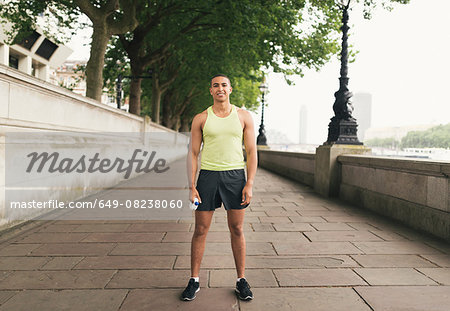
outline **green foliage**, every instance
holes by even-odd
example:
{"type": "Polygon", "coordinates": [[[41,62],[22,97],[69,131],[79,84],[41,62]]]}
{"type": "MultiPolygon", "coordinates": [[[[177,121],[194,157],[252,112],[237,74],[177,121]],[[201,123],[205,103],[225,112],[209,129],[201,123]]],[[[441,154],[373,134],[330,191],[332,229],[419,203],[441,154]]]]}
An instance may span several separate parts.
{"type": "Polygon", "coordinates": [[[432,128],[425,131],[415,131],[409,132],[406,136],[402,138],[401,143],[401,148],[450,148],[450,123],[444,125],[440,125],[432,128]]]}
{"type": "Polygon", "coordinates": [[[58,43],[67,42],[79,27],[86,26],[77,22],[81,13],[74,1],[67,0],[53,1],[31,0],[27,1],[16,0],[6,1],[0,5],[0,17],[1,23],[5,25],[8,20],[12,28],[3,28],[9,39],[7,43],[11,44],[21,40],[37,28],[35,26],[40,26],[43,31],[45,36],[58,43]]]}
{"type": "Polygon", "coordinates": [[[364,142],[367,146],[372,147],[380,147],[385,148],[396,149],[399,147],[400,143],[400,142],[393,137],[389,137],[391,138],[375,138],[368,140],[364,142]]]}

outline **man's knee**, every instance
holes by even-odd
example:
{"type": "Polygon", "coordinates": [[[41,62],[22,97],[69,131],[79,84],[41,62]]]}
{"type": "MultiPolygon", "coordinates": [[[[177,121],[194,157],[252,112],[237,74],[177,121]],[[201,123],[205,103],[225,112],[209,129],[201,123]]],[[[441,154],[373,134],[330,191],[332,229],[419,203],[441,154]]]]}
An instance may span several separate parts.
{"type": "Polygon", "coordinates": [[[243,234],[243,224],[239,223],[240,224],[230,224],[229,227],[231,235],[238,236],[242,236],[243,234]]]}
{"type": "Polygon", "coordinates": [[[195,226],[194,235],[197,236],[203,236],[207,234],[209,229],[209,226],[197,224],[195,226]]]}

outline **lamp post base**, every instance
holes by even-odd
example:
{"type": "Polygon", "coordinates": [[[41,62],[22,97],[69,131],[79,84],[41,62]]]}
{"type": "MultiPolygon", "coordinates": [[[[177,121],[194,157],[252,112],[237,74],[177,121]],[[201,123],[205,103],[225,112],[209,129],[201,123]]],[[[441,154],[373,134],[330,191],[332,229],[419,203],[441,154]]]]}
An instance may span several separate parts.
{"type": "Polygon", "coordinates": [[[334,144],[357,145],[363,145],[363,143],[358,140],[357,133],[357,123],[355,119],[347,120],[340,120],[335,117],[334,116],[329,124],[328,138],[325,144],[329,145],[330,144],[334,144]]]}

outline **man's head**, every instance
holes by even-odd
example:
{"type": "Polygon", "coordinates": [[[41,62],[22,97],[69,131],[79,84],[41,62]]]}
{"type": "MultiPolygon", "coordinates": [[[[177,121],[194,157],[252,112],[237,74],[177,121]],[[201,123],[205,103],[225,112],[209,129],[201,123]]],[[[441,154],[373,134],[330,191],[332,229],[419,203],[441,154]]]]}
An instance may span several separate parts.
{"type": "Polygon", "coordinates": [[[219,74],[212,77],[211,82],[210,92],[213,97],[214,101],[220,102],[229,101],[229,96],[232,92],[232,89],[230,80],[227,76],[222,74],[219,74]]]}

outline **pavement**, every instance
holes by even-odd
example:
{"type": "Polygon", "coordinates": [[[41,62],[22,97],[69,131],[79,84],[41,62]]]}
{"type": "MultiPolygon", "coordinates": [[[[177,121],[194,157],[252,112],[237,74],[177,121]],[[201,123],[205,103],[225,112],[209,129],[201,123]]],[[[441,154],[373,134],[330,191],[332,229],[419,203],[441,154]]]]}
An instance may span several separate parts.
{"type": "Polygon", "coordinates": [[[247,243],[246,276],[256,297],[251,301],[239,301],[234,294],[236,275],[230,244],[225,212],[222,208],[216,211],[208,236],[200,277],[201,290],[193,302],[179,301],[179,295],[186,285],[190,274],[190,242],[193,230],[193,220],[152,221],[148,220],[65,220],[34,221],[0,236],[0,310],[118,310],[125,311],[148,310],[235,310],[250,311],[255,310],[374,311],[450,311],[450,244],[410,229],[400,224],[336,200],[326,199],[315,194],[311,188],[289,180],[259,168],[255,182],[253,201],[246,211],[245,234],[247,243]]]}

